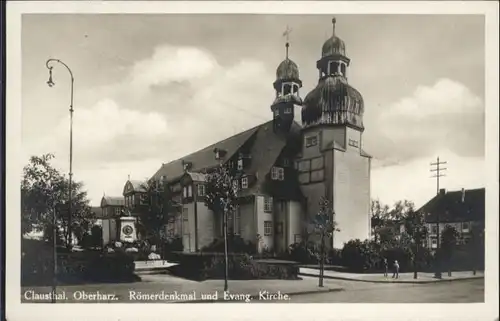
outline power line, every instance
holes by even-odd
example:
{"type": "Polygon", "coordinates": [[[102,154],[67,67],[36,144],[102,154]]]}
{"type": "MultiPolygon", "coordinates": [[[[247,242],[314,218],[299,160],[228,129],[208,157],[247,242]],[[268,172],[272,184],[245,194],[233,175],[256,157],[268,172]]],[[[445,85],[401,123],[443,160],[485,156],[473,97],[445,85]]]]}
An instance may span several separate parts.
{"type": "Polygon", "coordinates": [[[440,161],[439,157],[437,157],[437,162],[433,163],[430,163],[431,167],[431,172],[435,172],[435,174],[430,178],[436,178],[437,192],[437,194],[439,194],[440,188],[440,177],[442,177],[447,176],[441,172],[448,170],[447,169],[440,166],[448,163],[445,161],[440,161]]]}
{"type": "MultiPolygon", "coordinates": [[[[435,163],[431,163],[431,172],[436,173],[431,178],[436,178],[437,196],[440,192],[440,177],[446,176],[442,172],[448,169],[440,166],[448,163],[445,161],[440,161],[439,157],[437,157],[437,161],[435,163]]],[[[436,217],[436,223],[437,231],[436,229],[437,247],[437,255],[440,255],[439,250],[441,241],[440,238],[440,214],[437,210],[436,217]]],[[[440,257],[436,263],[437,269],[435,273],[435,277],[439,279],[442,277],[441,272],[440,261],[440,257]]]]}

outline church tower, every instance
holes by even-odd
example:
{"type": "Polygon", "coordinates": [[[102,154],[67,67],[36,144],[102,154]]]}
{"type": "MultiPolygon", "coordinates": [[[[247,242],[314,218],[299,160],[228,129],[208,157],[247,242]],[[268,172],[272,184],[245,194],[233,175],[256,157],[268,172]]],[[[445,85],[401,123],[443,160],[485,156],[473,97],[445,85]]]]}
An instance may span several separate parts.
{"type": "MultiPolygon", "coordinates": [[[[275,99],[271,107],[273,114],[273,127],[276,133],[277,132],[287,133],[294,121],[295,106],[302,106],[302,100],[299,95],[299,90],[302,86],[302,82],[300,79],[298,65],[289,58],[289,49],[290,45],[287,38],[286,46],[285,44],[286,52],[285,59],[280,63],[276,71],[276,80],[273,84],[276,94],[275,99]]],[[[289,29],[284,33],[288,36],[289,29]]]]}
{"type": "Polygon", "coordinates": [[[363,240],[370,237],[370,156],[363,151],[362,144],[364,102],[360,93],[348,83],[347,77],[350,60],[346,53],[346,44],[337,36],[335,28],[336,19],[333,19],[332,36],[322,45],[321,56],[316,65],[319,72],[319,80],[317,85],[304,99],[302,110],[303,137],[302,152],[297,162],[297,167],[302,190],[307,199],[307,216],[317,214],[319,198],[324,195],[333,205],[334,217],[341,231],[335,233],[331,245],[336,248],[341,248],[344,242],[357,238],[363,240]]]}

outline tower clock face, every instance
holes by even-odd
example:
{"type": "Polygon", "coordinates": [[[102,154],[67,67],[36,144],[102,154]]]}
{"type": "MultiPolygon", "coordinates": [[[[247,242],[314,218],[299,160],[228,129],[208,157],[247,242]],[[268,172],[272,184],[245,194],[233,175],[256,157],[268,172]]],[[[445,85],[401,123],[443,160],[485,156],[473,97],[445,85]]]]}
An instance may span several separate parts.
{"type": "Polygon", "coordinates": [[[127,236],[132,234],[133,232],[133,228],[131,226],[127,225],[123,227],[122,231],[126,236],[127,234],[127,236]]]}

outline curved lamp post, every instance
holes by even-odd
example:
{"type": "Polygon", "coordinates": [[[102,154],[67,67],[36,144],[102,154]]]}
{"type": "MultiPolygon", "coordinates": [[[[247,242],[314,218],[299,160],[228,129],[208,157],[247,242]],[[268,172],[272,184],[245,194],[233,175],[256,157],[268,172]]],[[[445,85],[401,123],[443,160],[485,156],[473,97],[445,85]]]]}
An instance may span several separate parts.
{"type": "Polygon", "coordinates": [[[70,131],[69,172],[69,176],[68,211],[68,246],[72,246],[72,194],[72,178],[73,174],[72,170],[73,148],[73,133],[72,129],[73,125],[73,95],[74,79],[73,74],[71,70],[65,63],[58,59],[51,59],[47,59],[46,66],[49,71],[49,79],[47,83],[49,87],[53,87],[55,84],[52,78],[52,72],[53,66],[57,63],[61,64],[66,68],[70,75],[71,79],[69,113],[70,111],[70,131]]]}

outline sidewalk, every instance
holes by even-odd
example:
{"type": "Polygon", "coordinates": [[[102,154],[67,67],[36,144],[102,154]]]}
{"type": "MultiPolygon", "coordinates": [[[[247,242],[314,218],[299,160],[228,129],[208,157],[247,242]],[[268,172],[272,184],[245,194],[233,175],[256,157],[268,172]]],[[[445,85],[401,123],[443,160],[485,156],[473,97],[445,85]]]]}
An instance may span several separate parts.
{"type": "MultiPolygon", "coordinates": [[[[73,286],[62,286],[57,288],[57,293],[61,296],[57,303],[198,303],[238,301],[242,303],[250,300],[255,301],[280,300],[293,302],[293,296],[303,294],[340,291],[344,289],[334,286],[326,286],[319,289],[317,279],[306,277],[302,280],[229,280],[229,295],[223,295],[224,280],[208,280],[201,283],[167,275],[144,275],[141,282],[117,284],[93,284],[73,286]]],[[[21,301],[25,303],[35,303],[50,302],[49,298],[42,300],[28,300],[23,296],[27,291],[32,290],[38,294],[50,293],[50,287],[29,288],[21,288],[21,301]]]]}
{"type": "MultiPolygon", "coordinates": [[[[333,279],[379,283],[415,283],[420,284],[452,281],[484,278],[484,271],[477,271],[475,277],[471,271],[465,271],[453,272],[451,277],[448,277],[447,271],[442,273],[442,279],[438,279],[434,278],[434,273],[423,272],[419,272],[417,280],[413,278],[413,272],[404,273],[400,273],[398,279],[392,279],[392,273],[390,273],[388,277],[384,277],[383,274],[365,274],[349,273],[325,270],[324,275],[325,278],[333,279]]],[[[299,268],[299,274],[302,275],[317,277],[319,276],[319,269],[305,268],[299,268]]]]}

